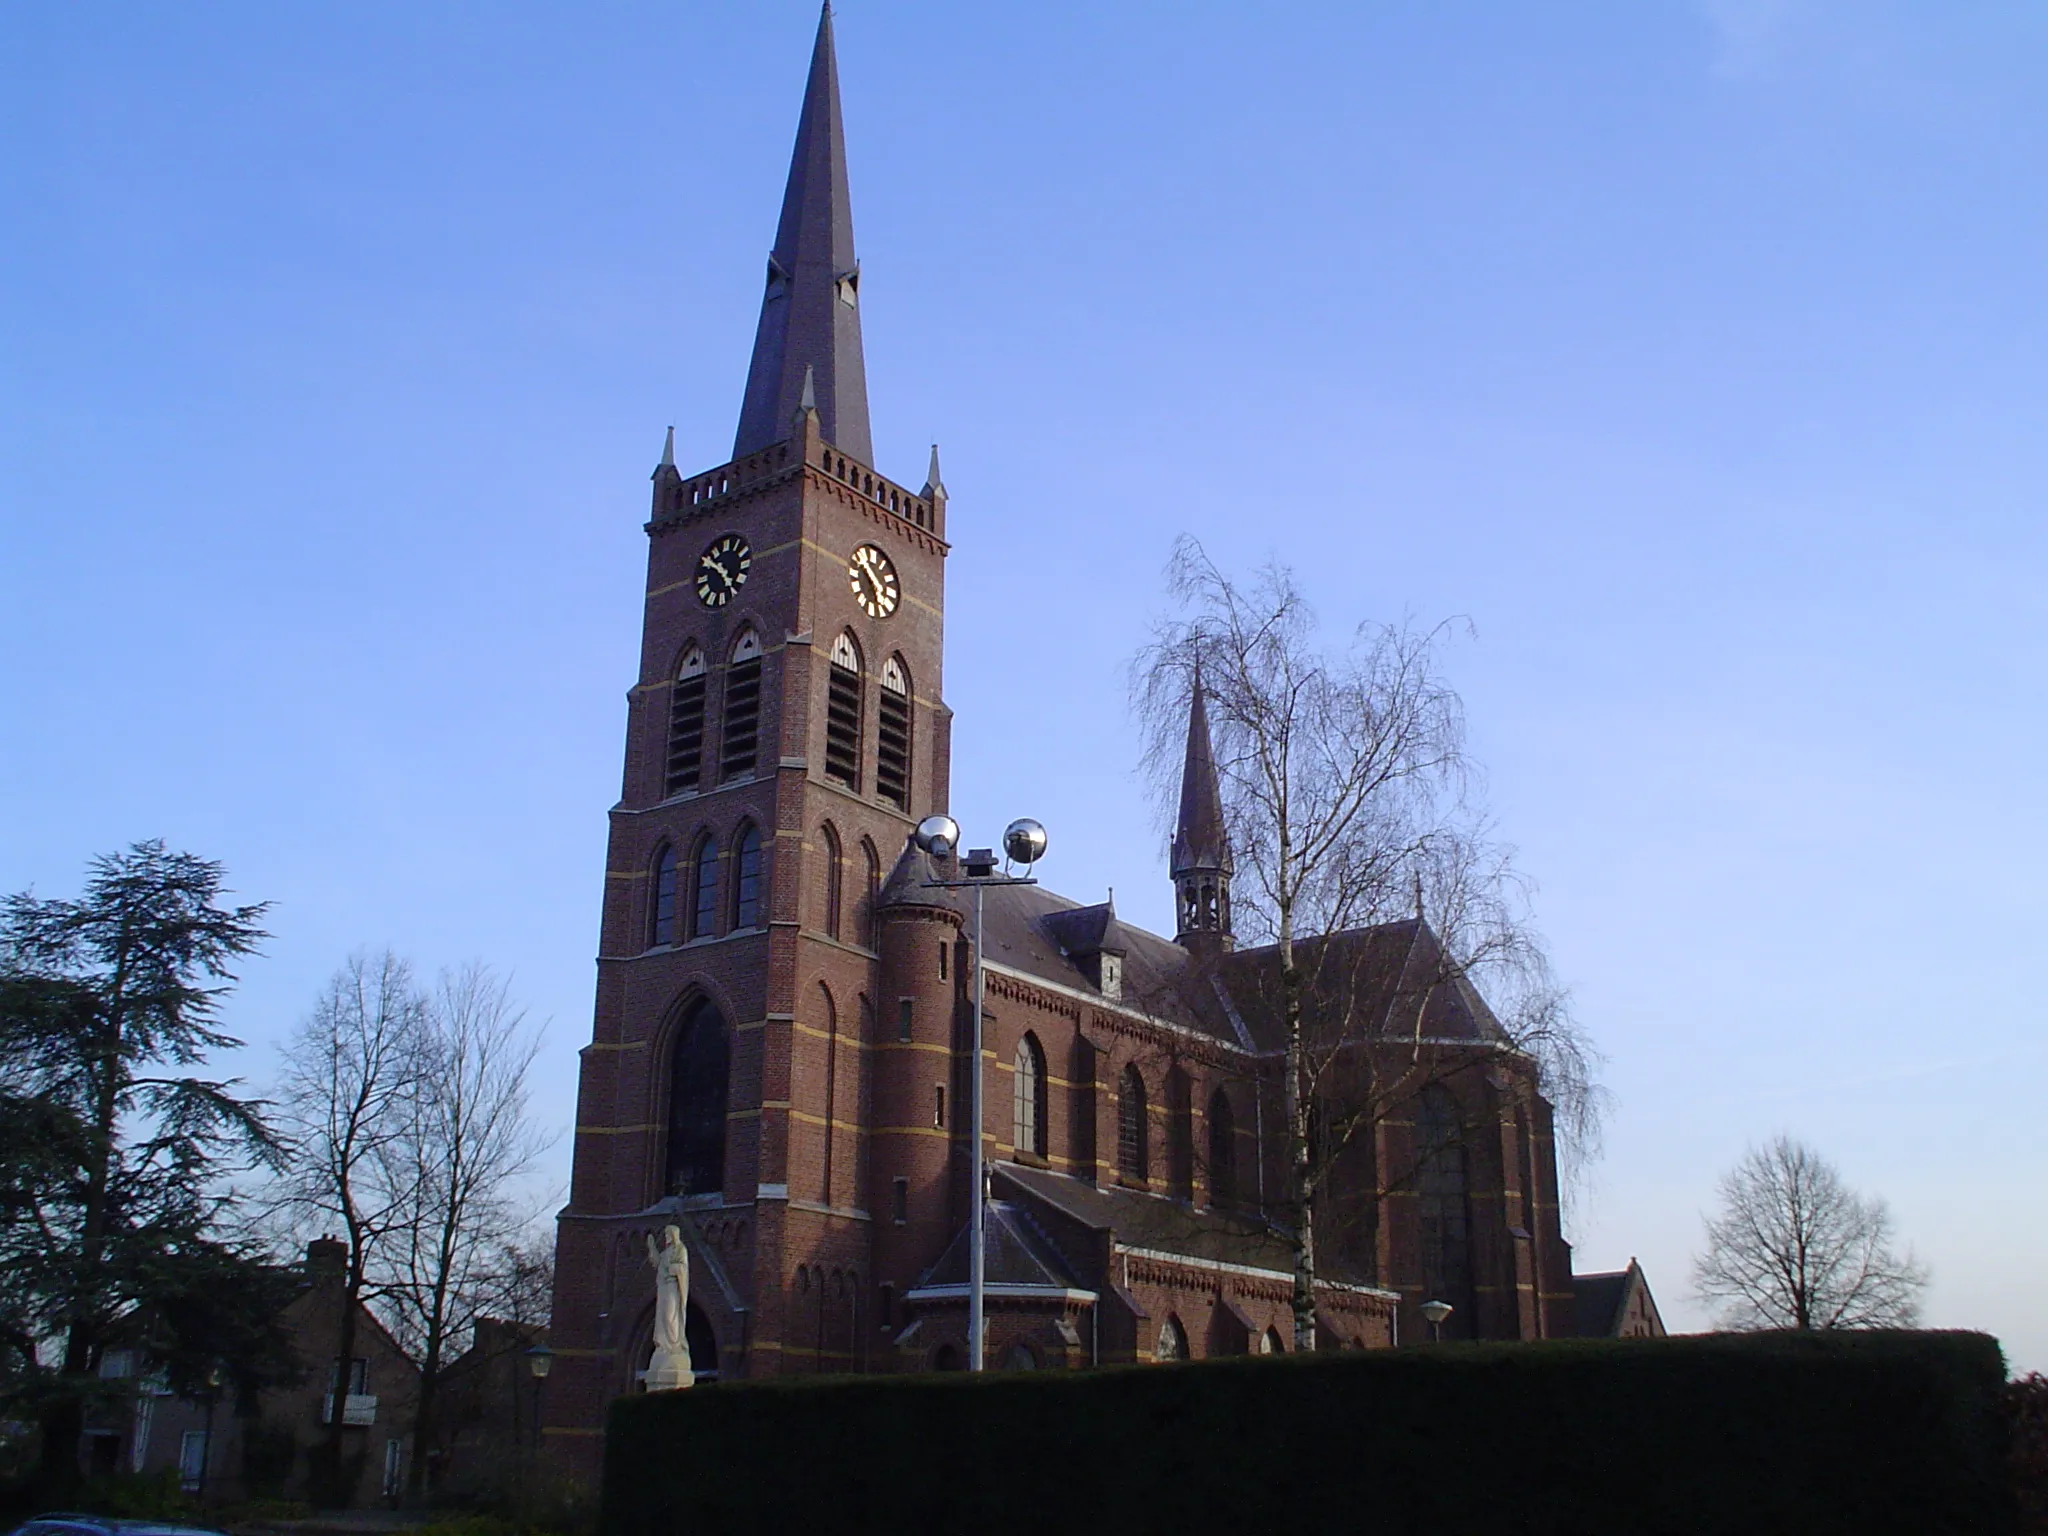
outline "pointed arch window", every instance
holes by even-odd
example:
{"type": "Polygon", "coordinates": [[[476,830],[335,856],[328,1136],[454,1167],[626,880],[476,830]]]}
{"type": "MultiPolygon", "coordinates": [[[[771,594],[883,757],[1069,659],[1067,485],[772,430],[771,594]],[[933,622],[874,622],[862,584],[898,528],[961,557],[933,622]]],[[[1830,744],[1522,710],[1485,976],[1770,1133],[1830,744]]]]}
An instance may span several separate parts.
{"type": "Polygon", "coordinates": [[[672,844],[663,843],[655,860],[649,941],[651,946],[670,946],[678,941],[676,918],[678,892],[679,862],[672,844]]]}
{"type": "Polygon", "coordinates": [[[1187,1348],[1185,1334],[1177,1316],[1170,1315],[1161,1323],[1153,1354],[1156,1361],[1170,1363],[1187,1359],[1187,1348]]]}
{"type": "Polygon", "coordinates": [[[729,656],[724,685],[720,782],[752,775],[757,765],[760,720],[762,651],[758,635],[750,627],[739,636],[729,656]]]}
{"type": "Polygon", "coordinates": [[[864,686],[862,659],[857,645],[850,633],[842,632],[834,641],[829,664],[826,721],[825,771],[827,780],[857,792],[861,789],[862,749],[862,713],[864,686]]]}
{"type": "Polygon", "coordinates": [[[1026,1033],[1018,1043],[1015,1057],[1013,1079],[1013,1144],[1017,1152],[1043,1158],[1048,1144],[1046,1074],[1044,1053],[1034,1034],[1026,1033]]]}
{"type": "Polygon", "coordinates": [[[1432,1298],[1448,1301],[1457,1309],[1447,1321],[1454,1327],[1469,1327],[1471,1275],[1467,1160],[1460,1112],[1454,1096],[1442,1085],[1430,1085],[1418,1097],[1416,1110],[1417,1200],[1423,1280],[1432,1298]]]}
{"type": "Polygon", "coordinates": [[[1120,1077],[1117,1102],[1118,1120],[1118,1170],[1123,1181],[1142,1185],[1148,1178],[1148,1150],[1147,1097],[1143,1079],[1135,1065],[1127,1065],[1120,1077]]]}
{"type": "Polygon", "coordinates": [[[1189,1078],[1184,1070],[1175,1065],[1168,1073],[1166,1087],[1168,1180],[1172,1194],[1181,1198],[1192,1198],[1193,1168],[1192,1092],[1189,1078]]]}
{"type": "Polygon", "coordinates": [[[676,1195],[715,1193],[723,1188],[729,1044],[725,1023],[715,1006],[702,999],[688,1009],[675,1032],[671,1051],[665,1180],[665,1193],[676,1195]]]}
{"type": "Polygon", "coordinates": [[[686,937],[692,939],[708,937],[714,933],[716,920],[719,858],[715,839],[708,832],[698,840],[691,857],[686,924],[686,937]]]}
{"type": "Polygon", "coordinates": [[[735,842],[735,867],[733,891],[732,929],[745,929],[763,926],[765,915],[765,886],[761,834],[757,826],[747,824],[735,842]]]}
{"type": "Polygon", "coordinates": [[[692,641],[685,649],[672,684],[668,747],[664,785],[664,798],[699,789],[701,782],[706,692],[706,664],[702,647],[692,641]]]}
{"type": "Polygon", "coordinates": [[[870,948],[878,948],[880,919],[879,898],[882,876],[880,856],[872,840],[864,837],[862,843],[865,867],[865,899],[863,911],[864,938],[870,948]]]}
{"type": "Polygon", "coordinates": [[[821,828],[819,843],[822,884],[820,904],[820,916],[822,931],[835,940],[841,938],[842,918],[842,846],[835,827],[828,821],[821,828]]]}
{"type": "Polygon", "coordinates": [[[1237,1200],[1236,1140],[1234,1115],[1229,1098],[1220,1086],[1210,1097],[1207,1114],[1210,1197],[1212,1204],[1227,1205],[1237,1200]]]}
{"type": "Polygon", "coordinates": [[[882,668],[878,704],[878,747],[876,769],[876,787],[879,797],[899,810],[908,812],[912,738],[911,688],[901,657],[892,654],[882,668]]]}

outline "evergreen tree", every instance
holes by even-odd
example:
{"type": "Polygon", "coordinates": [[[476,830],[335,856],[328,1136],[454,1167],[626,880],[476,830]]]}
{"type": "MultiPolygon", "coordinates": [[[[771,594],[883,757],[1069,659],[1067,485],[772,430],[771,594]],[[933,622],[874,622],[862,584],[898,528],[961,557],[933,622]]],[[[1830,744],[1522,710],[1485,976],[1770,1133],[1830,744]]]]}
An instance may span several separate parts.
{"type": "Polygon", "coordinates": [[[48,901],[17,893],[0,906],[0,1233],[0,1386],[9,1412],[31,1416],[41,1429],[41,1480],[46,1494],[60,1494],[77,1480],[79,1439],[89,1404],[108,1388],[97,1375],[108,1347],[139,1348],[176,1388],[197,1389],[217,1368],[244,1391],[280,1374],[283,1350],[274,1330],[280,1283],[255,1250],[230,1234],[232,1174],[278,1155],[261,1103],[238,1095],[239,1082],[194,1075],[211,1054],[240,1045],[215,1025],[234,962],[262,942],[265,905],[223,906],[222,866],[149,841],[93,861],[80,899],[48,901]]]}

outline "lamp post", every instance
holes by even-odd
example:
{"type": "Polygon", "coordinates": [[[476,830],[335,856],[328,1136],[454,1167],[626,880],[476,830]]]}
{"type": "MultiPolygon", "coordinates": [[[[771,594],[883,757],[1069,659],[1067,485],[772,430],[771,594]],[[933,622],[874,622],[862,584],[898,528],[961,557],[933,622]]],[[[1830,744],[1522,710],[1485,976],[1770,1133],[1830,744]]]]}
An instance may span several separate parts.
{"type": "MultiPolygon", "coordinates": [[[[983,1031],[985,979],[983,935],[983,898],[986,887],[1036,884],[1027,872],[1046,853],[1047,835],[1042,824],[1026,817],[1012,822],[1003,833],[1005,872],[998,875],[994,851],[976,848],[961,855],[964,878],[926,882],[931,887],[973,891],[973,970],[970,1090],[968,1112],[970,1154],[969,1233],[969,1319],[968,1370],[975,1373],[985,1369],[985,1181],[983,1151],[983,1031]],[[1013,875],[1007,872],[1011,863],[1024,865],[1027,874],[1013,875]]],[[[951,817],[941,814],[923,819],[912,836],[918,847],[929,855],[943,860],[959,848],[960,828],[951,817]]]]}
{"type": "Polygon", "coordinates": [[[195,1492],[196,1500],[203,1505],[205,1501],[207,1480],[213,1453],[213,1439],[216,1407],[223,1379],[222,1369],[217,1363],[209,1370],[206,1380],[208,1391],[201,1457],[195,1492]]]}
{"type": "Polygon", "coordinates": [[[1441,1325],[1454,1311],[1452,1304],[1439,1300],[1432,1299],[1421,1304],[1420,1310],[1430,1326],[1432,1342],[1441,1342],[1441,1325]]]}
{"type": "Polygon", "coordinates": [[[551,1368],[553,1353],[544,1342],[525,1350],[524,1357],[534,1383],[533,1400],[533,1427],[531,1461],[537,1471],[540,1461],[542,1424],[541,1399],[545,1381],[551,1368]]]}

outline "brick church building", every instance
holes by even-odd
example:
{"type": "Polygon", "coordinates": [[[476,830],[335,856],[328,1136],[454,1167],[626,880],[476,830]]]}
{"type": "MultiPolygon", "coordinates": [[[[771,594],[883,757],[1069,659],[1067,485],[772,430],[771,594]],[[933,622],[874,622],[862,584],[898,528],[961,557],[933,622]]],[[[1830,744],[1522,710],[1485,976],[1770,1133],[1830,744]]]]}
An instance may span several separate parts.
{"type": "MultiPolygon", "coordinates": [[[[636,1389],[650,1352],[654,1287],[645,1241],[672,1223],[690,1248],[689,1338],[699,1383],[797,1373],[957,1369],[966,1343],[966,1137],[979,1134],[991,1171],[985,1254],[990,1368],[1064,1369],[1291,1348],[1291,1247],[1286,1234],[1274,953],[1232,941],[1230,854],[1200,694],[1193,699],[1172,876],[1179,931],[1159,936],[1033,885],[987,891],[985,1051],[967,1059],[971,924],[910,830],[948,804],[950,714],[943,689],[946,560],[955,529],[936,454],[921,485],[888,479],[872,461],[846,162],[829,10],[820,22],[730,461],[686,476],[667,449],[653,477],[642,657],[630,698],[622,797],[611,812],[594,1033],[583,1053],[571,1193],[559,1219],[546,1435],[564,1463],[594,1470],[607,1402],[636,1389]],[[973,1071],[983,1074],[983,1125],[962,1122],[973,1071]]],[[[1421,919],[1335,936],[1375,1015],[1450,1064],[1362,1139],[1355,1177],[1331,1185],[1315,1295],[1319,1347],[1384,1348],[1430,1336],[1420,1305],[1450,1302],[1445,1337],[1538,1338],[1576,1332],[1570,1250],[1561,1236],[1550,1110],[1476,991],[1446,968],[1421,919]]]]}

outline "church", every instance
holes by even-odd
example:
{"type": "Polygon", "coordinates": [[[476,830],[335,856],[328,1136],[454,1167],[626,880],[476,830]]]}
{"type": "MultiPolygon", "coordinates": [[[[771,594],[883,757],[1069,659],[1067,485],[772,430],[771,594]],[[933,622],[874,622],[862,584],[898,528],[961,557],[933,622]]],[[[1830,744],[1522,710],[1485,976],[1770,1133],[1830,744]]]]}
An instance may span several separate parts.
{"type": "MultiPolygon", "coordinates": [[[[594,1028],[582,1055],[572,1183],[559,1223],[545,1434],[564,1467],[595,1471],[607,1403],[645,1385],[657,1302],[647,1240],[674,1225],[689,1253],[687,1336],[697,1385],[791,1374],[955,1370],[966,1362],[970,1137],[986,1158],[986,1359],[989,1369],[1062,1369],[1290,1350],[1294,1334],[1274,951],[1234,941],[1231,852],[1200,690],[1191,701],[1172,867],[1178,932],[1156,935],[1033,884],[986,890],[984,1050],[970,1052],[974,930],[951,861],[919,850],[912,829],[948,806],[950,715],[944,685],[945,576],[955,517],[936,457],[914,489],[874,464],[862,352],[860,290],[829,7],[820,21],[730,460],[686,475],[668,445],[653,476],[641,662],[630,696],[622,793],[610,816],[594,1028]],[[965,1123],[978,1072],[983,1123],[965,1123]]],[[[1448,1066],[1378,1122],[1319,1213],[1314,1309],[1318,1347],[1380,1349],[1431,1338],[1537,1339],[1578,1332],[1570,1250],[1562,1236],[1550,1108],[1475,989],[1447,968],[1421,917],[1335,936],[1376,1017],[1448,1066]]]]}

